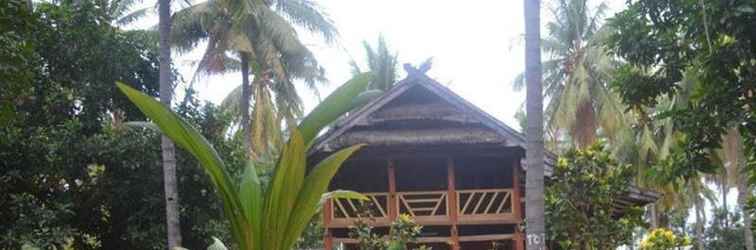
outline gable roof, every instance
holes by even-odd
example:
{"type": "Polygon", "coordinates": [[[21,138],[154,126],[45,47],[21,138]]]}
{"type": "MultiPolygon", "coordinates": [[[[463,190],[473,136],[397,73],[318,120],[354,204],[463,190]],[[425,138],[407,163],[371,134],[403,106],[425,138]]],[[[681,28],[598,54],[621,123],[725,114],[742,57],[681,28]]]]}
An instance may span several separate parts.
{"type": "MultiPolygon", "coordinates": [[[[408,75],[405,79],[398,82],[389,90],[377,98],[347,115],[342,116],[326,133],[318,137],[311,149],[310,153],[333,150],[325,148],[328,143],[343,135],[360,124],[365,119],[412,89],[417,86],[421,87],[445,101],[478,121],[483,125],[505,139],[505,146],[512,147],[520,147],[525,153],[527,141],[524,135],[479,108],[428,76],[424,72],[405,65],[408,75]]],[[[631,186],[626,195],[615,205],[619,212],[624,211],[628,205],[643,205],[654,202],[661,196],[657,193],[631,186]]],[[[544,173],[546,177],[551,177],[553,173],[553,167],[556,162],[557,155],[545,150],[545,166],[544,173]]],[[[527,163],[523,160],[520,165],[527,172],[527,163]]]]}
{"type": "MultiPolygon", "coordinates": [[[[436,96],[472,118],[478,121],[483,125],[505,139],[504,145],[508,147],[519,147],[524,151],[526,148],[526,139],[524,135],[492,116],[458,95],[432,78],[428,77],[425,73],[413,68],[404,66],[408,72],[408,76],[404,79],[398,82],[390,89],[380,96],[350,114],[339,119],[330,130],[318,138],[312,148],[312,151],[331,150],[327,148],[328,143],[334,140],[356,126],[366,119],[372,114],[380,110],[392,101],[403,95],[415,87],[420,87],[436,96]]],[[[551,173],[550,168],[555,161],[556,157],[553,153],[546,152],[547,176],[551,173]]]]}

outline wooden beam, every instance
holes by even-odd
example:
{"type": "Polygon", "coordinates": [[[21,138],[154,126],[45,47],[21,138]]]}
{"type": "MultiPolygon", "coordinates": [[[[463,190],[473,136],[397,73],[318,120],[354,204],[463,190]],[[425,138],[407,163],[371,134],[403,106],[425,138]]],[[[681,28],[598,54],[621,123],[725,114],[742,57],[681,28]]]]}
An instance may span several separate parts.
{"type": "Polygon", "coordinates": [[[475,241],[487,241],[506,240],[513,239],[515,235],[511,234],[490,234],[486,235],[480,235],[462,236],[460,237],[460,241],[464,242],[475,241]]]}
{"type": "Polygon", "coordinates": [[[455,168],[453,159],[451,157],[447,159],[447,199],[448,203],[447,211],[449,211],[449,216],[452,224],[450,233],[451,237],[451,250],[459,250],[460,248],[458,230],[457,226],[458,220],[458,214],[459,210],[458,203],[458,198],[456,190],[456,183],[455,168]]]}
{"type": "Polygon", "coordinates": [[[519,226],[516,226],[514,235],[513,240],[513,249],[516,250],[525,250],[524,244],[524,240],[522,232],[520,232],[519,228],[518,230],[519,226]]]}
{"type": "Polygon", "coordinates": [[[333,217],[333,203],[332,199],[328,199],[325,203],[324,205],[323,212],[323,225],[326,227],[328,227],[333,217]]]}
{"type": "Polygon", "coordinates": [[[396,189],[396,181],[395,164],[393,160],[388,160],[388,178],[389,194],[388,199],[389,221],[393,221],[397,218],[399,207],[397,202],[396,189]]]}
{"type": "Polygon", "coordinates": [[[511,200],[512,200],[512,211],[516,218],[523,218],[521,210],[522,206],[521,199],[520,176],[520,160],[517,156],[512,164],[513,174],[513,192],[511,200]]]}
{"type": "Polygon", "coordinates": [[[331,230],[326,228],[325,230],[324,239],[324,250],[332,250],[333,248],[333,238],[331,234],[331,230]]]}
{"type": "Polygon", "coordinates": [[[417,129],[372,130],[356,131],[347,133],[337,138],[333,142],[329,144],[331,148],[340,148],[348,145],[352,145],[362,143],[367,143],[373,146],[417,145],[436,145],[460,143],[465,144],[494,143],[508,145],[507,139],[494,131],[486,128],[477,127],[466,127],[464,128],[417,129]]]}

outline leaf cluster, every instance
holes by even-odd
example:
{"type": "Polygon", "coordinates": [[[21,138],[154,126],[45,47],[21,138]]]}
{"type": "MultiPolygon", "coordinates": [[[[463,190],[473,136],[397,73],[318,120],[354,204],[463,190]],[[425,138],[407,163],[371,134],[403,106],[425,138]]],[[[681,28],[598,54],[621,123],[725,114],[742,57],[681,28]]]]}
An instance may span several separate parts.
{"type": "Polygon", "coordinates": [[[630,165],[617,164],[604,149],[603,145],[599,143],[583,150],[570,150],[561,157],[554,169],[552,181],[546,190],[547,220],[547,234],[551,242],[561,249],[611,249],[629,242],[632,238],[632,233],[635,228],[643,225],[641,207],[629,207],[620,215],[615,209],[615,205],[618,200],[625,195],[632,182],[633,171],[630,165]]]}
{"type": "Polygon", "coordinates": [[[364,199],[364,196],[351,192],[342,191],[325,194],[329,183],[343,161],[363,145],[357,145],[340,150],[317,164],[308,173],[306,152],[319,131],[335,119],[351,109],[350,104],[353,98],[366,88],[371,77],[368,73],[356,77],[336,90],[308,115],[303,120],[298,127],[291,130],[289,141],[284,147],[276,165],[270,185],[265,187],[261,184],[255,165],[251,162],[246,163],[240,182],[231,177],[224,162],[207,140],[189,124],[156,100],[122,83],[117,84],[121,91],[143,111],[159,127],[162,132],[179,146],[195,156],[209,177],[223,203],[223,213],[231,227],[232,237],[240,249],[291,249],[316,213],[322,199],[330,197],[357,198],[364,199]]]}

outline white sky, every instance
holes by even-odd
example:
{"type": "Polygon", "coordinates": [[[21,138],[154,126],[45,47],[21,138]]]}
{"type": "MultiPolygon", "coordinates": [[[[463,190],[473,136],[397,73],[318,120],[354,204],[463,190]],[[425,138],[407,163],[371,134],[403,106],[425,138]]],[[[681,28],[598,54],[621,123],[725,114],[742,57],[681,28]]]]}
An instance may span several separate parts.
{"type": "MultiPolygon", "coordinates": [[[[432,69],[428,73],[431,77],[448,86],[455,92],[516,129],[520,129],[513,117],[524,98],[524,92],[517,93],[512,90],[511,83],[516,75],[523,70],[524,60],[523,47],[520,41],[523,33],[522,1],[472,1],[463,5],[458,1],[440,1],[424,0],[420,1],[392,0],[377,1],[357,0],[331,0],[319,2],[337,25],[341,36],[339,44],[329,46],[304,32],[299,35],[315,54],[320,63],[325,67],[330,84],[319,89],[322,97],[351,77],[349,63],[353,57],[359,63],[365,62],[362,41],[366,40],[372,44],[376,43],[379,34],[383,34],[392,50],[398,51],[400,65],[399,76],[405,76],[400,64],[407,63],[418,64],[430,57],[434,57],[432,69]]],[[[238,72],[225,75],[207,78],[195,85],[200,99],[218,103],[242,80],[238,72]]],[[[202,50],[196,50],[184,55],[174,54],[174,62],[187,81],[194,71],[189,62],[199,60],[202,50]]],[[[298,88],[308,110],[318,103],[313,93],[300,84],[298,88]]]]}
{"type": "MultiPolygon", "coordinates": [[[[331,46],[300,31],[301,38],[315,54],[321,65],[325,67],[330,84],[320,87],[321,97],[325,96],[351,77],[349,63],[353,58],[359,63],[364,63],[363,39],[375,45],[379,34],[383,34],[392,50],[398,51],[400,76],[405,76],[400,64],[407,63],[418,64],[430,57],[434,57],[432,69],[428,72],[429,76],[446,85],[456,93],[517,130],[519,126],[513,117],[524,100],[524,92],[513,92],[511,84],[516,75],[524,70],[524,45],[521,41],[524,33],[522,0],[476,0],[466,1],[432,0],[317,0],[335,22],[341,35],[339,44],[331,46]]],[[[208,77],[195,85],[199,99],[219,103],[235,87],[242,83],[239,72],[221,76],[208,77]]],[[[198,49],[183,55],[174,53],[174,63],[185,79],[189,80],[194,72],[191,62],[199,60],[205,44],[200,44],[198,49]]],[[[297,86],[304,101],[306,110],[312,109],[318,101],[313,92],[301,84],[297,86]]],[[[624,0],[609,0],[607,17],[624,6],[624,0]]],[[[133,26],[144,28],[157,24],[157,17],[151,16],[141,20],[133,26]]],[[[544,0],[542,4],[542,25],[551,19],[548,7],[551,1],[544,0]]],[[[732,189],[727,198],[732,210],[735,205],[736,191],[732,189]]],[[[146,1],[143,6],[154,5],[154,1],[146,1]]],[[[707,202],[707,212],[713,206],[707,202]]]]}

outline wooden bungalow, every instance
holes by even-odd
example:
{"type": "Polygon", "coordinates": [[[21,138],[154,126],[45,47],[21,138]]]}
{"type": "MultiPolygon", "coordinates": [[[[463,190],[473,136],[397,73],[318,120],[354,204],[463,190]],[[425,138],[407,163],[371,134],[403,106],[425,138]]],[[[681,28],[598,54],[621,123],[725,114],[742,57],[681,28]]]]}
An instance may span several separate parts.
{"type": "MultiPolygon", "coordinates": [[[[470,103],[416,69],[405,66],[408,76],[378,98],[341,118],[329,131],[318,138],[309,154],[316,161],[340,148],[359,143],[368,145],[344,164],[331,183],[331,189],[357,190],[369,197],[371,223],[379,230],[386,231],[387,226],[400,214],[408,214],[414,217],[416,222],[424,226],[419,242],[430,246],[434,249],[493,249],[492,244],[498,244],[497,249],[524,249],[524,235],[519,226],[524,219],[524,161],[526,141],[523,135],[470,103]]],[[[325,250],[333,249],[334,244],[343,243],[351,250],[356,240],[349,238],[348,231],[358,218],[358,203],[347,200],[332,200],[324,204],[325,250]]],[[[635,190],[617,207],[646,204],[655,200],[656,195],[635,190]]],[[[547,154],[545,175],[550,176],[554,158],[553,154],[547,154]]]]}

